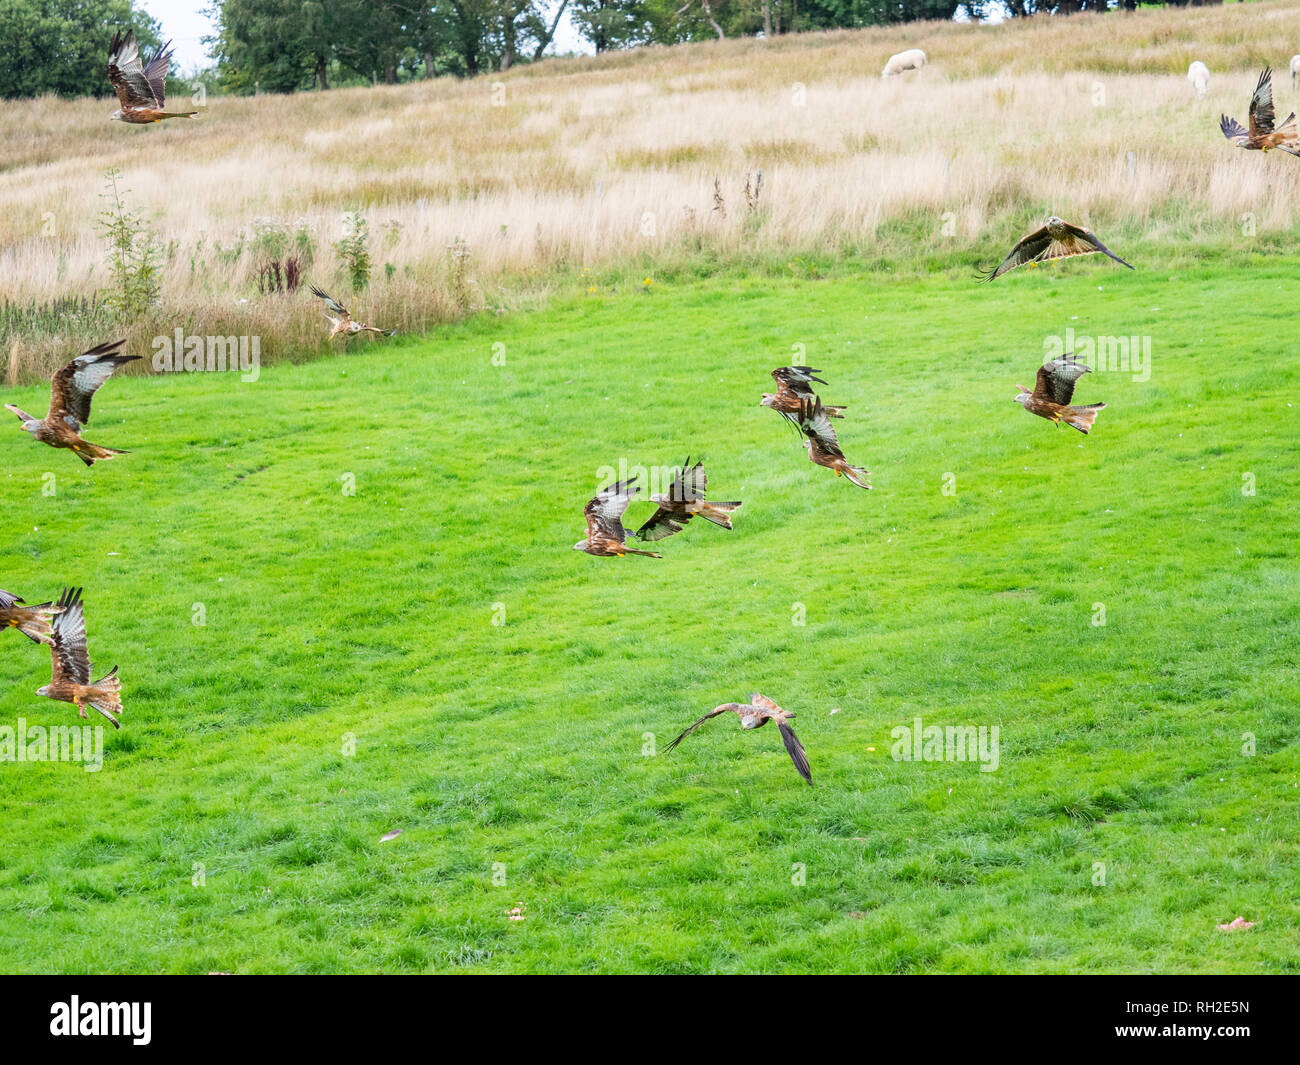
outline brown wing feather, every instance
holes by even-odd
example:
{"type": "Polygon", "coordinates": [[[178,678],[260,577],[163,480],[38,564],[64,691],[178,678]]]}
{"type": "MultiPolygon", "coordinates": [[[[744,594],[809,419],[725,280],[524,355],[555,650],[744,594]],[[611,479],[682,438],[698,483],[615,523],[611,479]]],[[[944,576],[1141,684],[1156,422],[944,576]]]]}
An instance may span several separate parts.
{"type": "Polygon", "coordinates": [[[51,621],[52,684],[67,681],[83,684],[89,684],[91,666],[88,656],[86,630],[80,588],[65,590],[56,605],[62,609],[51,621]]]}
{"type": "Polygon", "coordinates": [[[706,721],[732,709],[731,704],[725,704],[716,708],[699,719],[681,733],[665,747],[665,753],[672,750],[688,735],[697,729],[706,721]]]}
{"type": "Polygon", "coordinates": [[[1066,228],[1076,239],[1085,243],[1094,251],[1102,253],[1117,262],[1133,270],[1132,265],[1116,255],[1107,247],[1089,230],[1066,222],[1066,228]]]}
{"type": "Polygon", "coordinates": [[[336,314],[346,318],[350,317],[347,308],[332,296],[328,296],[314,285],[311,288],[312,295],[325,301],[325,306],[336,314]]]}
{"type": "Polygon", "coordinates": [[[89,422],[92,399],[95,393],[119,367],[141,357],[120,355],[116,352],[125,341],[119,341],[102,344],[85,352],[57,371],[52,378],[52,392],[48,421],[60,421],[74,431],[79,431],[81,427],[89,422]]]}
{"type": "Polygon", "coordinates": [[[635,536],[639,539],[645,541],[655,541],[665,538],[682,530],[689,521],[691,516],[667,511],[659,507],[652,516],[636,531],[635,536]]]}
{"type": "Polygon", "coordinates": [[[108,77],[115,90],[122,108],[127,110],[145,108],[162,108],[161,100],[155,97],[154,90],[146,76],[139,55],[134,30],[130,30],[123,39],[120,31],[116,32],[110,46],[108,77]]]}
{"type": "Polygon", "coordinates": [[[1052,242],[1046,224],[1021,239],[1002,262],[996,267],[990,270],[980,272],[978,276],[981,281],[988,282],[1008,272],[1035,260],[1052,242]]]}
{"type": "Polygon", "coordinates": [[[823,453],[834,457],[843,458],[833,426],[819,398],[814,397],[813,401],[801,400],[800,407],[800,429],[811,442],[813,446],[823,453]]]}
{"type": "Polygon", "coordinates": [[[750,695],[750,704],[770,711],[781,712],[781,708],[771,699],[760,693],[755,692],[750,695]]]}
{"type": "Polygon", "coordinates": [[[1249,112],[1250,135],[1256,140],[1274,131],[1275,114],[1271,81],[1271,69],[1266,65],[1260,77],[1250,103],[1249,112]]]}
{"type": "Polygon", "coordinates": [[[1071,402],[1077,379],[1086,373],[1091,372],[1091,368],[1081,362],[1070,353],[1040,366],[1036,383],[1035,394],[1061,405],[1067,405],[1071,402]]]}
{"type": "Polygon", "coordinates": [[[810,768],[804,749],[794,732],[784,721],[778,721],[778,727],[785,746],[798,772],[811,785],[812,781],[810,768]]]}
{"type": "Polygon", "coordinates": [[[626,533],[621,520],[633,496],[641,490],[640,486],[632,487],[639,475],[622,482],[616,481],[599,492],[588,503],[584,509],[587,525],[588,540],[592,538],[593,532],[597,532],[604,538],[621,542],[625,541],[626,533]]]}

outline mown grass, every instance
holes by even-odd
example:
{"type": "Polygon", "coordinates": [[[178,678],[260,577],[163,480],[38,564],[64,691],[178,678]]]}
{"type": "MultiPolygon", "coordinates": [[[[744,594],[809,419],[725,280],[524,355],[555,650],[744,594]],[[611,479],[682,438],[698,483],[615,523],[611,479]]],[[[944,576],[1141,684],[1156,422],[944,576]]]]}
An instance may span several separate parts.
{"type": "MultiPolygon", "coordinates": [[[[84,583],[93,660],[121,666],[127,712],[97,775],[73,765],[0,764],[0,968],[26,972],[699,971],[1295,971],[1300,950],[1295,903],[1299,574],[1293,531],[1300,493],[1293,257],[1250,267],[1078,264],[976,286],[966,278],[892,279],[847,263],[831,281],[743,274],[594,286],[531,316],[491,317],[304,365],[271,367],[251,386],[229,376],[114,379],[99,396],[90,439],[133,453],[90,470],[13,432],[4,444],[3,586],[32,598],[84,583]],[[695,526],[663,544],[665,559],[598,560],[570,551],[602,465],[675,463],[702,453],[718,497],[744,499],[733,535],[695,526]],[[1048,333],[1150,334],[1151,380],[1108,371],[1084,379],[1078,400],[1109,402],[1089,439],[1026,415],[1012,403],[1016,382],[1030,383],[1048,333]],[[809,464],[790,430],[757,403],[770,368],[800,358],[824,370],[826,400],[850,405],[840,436],[849,457],[871,468],[876,489],[865,494],[809,464]],[[800,781],[775,736],[715,721],[668,756],[644,756],[710,707],[758,688],[796,712],[817,786],[800,781]],[[892,761],[890,730],[920,715],[928,724],[1000,726],[1001,767],[892,761]],[[1246,934],[1215,931],[1238,913],[1259,924],[1246,934]]],[[[45,652],[0,633],[0,723],[72,723],[74,711],[31,694],[49,678],[45,652]]],[[[24,387],[3,398],[40,410],[41,391],[24,387]]]]}

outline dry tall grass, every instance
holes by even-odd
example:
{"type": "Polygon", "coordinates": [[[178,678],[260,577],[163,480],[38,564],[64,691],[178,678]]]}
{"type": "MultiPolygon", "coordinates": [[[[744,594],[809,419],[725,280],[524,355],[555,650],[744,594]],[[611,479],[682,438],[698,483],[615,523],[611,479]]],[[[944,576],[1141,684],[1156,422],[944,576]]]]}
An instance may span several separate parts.
{"type": "MultiPolygon", "coordinates": [[[[1234,151],[1216,130],[1220,110],[1243,117],[1258,68],[1300,51],[1300,6],[1278,2],[1033,20],[996,27],[927,23],[889,29],[722,42],[541,63],[501,75],[286,97],[214,98],[200,120],[136,129],[109,122],[105,100],[0,102],[0,142],[11,155],[0,163],[0,302],[89,294],[104,284],[103,248],[94,226],[104,169],[116,165],[168,248],[163,307],[128,331],[136,344],[181,326],[192,334],[259,334],[268,360],[319,350],[323,320],[307,295],[259,297],[256,255],[234,250],[258,217],[291,220],[310,226],[319,247],[311,279],[342,294],[366,320],[413,331],[458,314],[464,301],[448,290],[448,246],[465,240],[480,299],[496,304],[506,287],[544,286],[558,270],[678,263],[699,255],[773,257],[801,253],[932,256],[983,248],[991,257],[1028,222],[1049,210],[1092,223],[1119,250],[1174,239],[1214,245],[1242,241],[1242,215],[1250,215],[1259,238],[1291,233],[1300,221],[1300,160],[1234,151]],[[332,248],[347,209],[361,209],[370,221],[376,281],[363,296],[348,295],[332,248]],[[914,45],[928,51],[929,67],[885,83],[878,75],[889,53],[914,45]],[[1198,102],[1184,76],[1196,57],[1213,71],[1209,95],[1198,102]],[[757,212],[746,203],[744,181],[761,168],[764,179],[757,212]]],[[[43,369],[82,337],[21,335],[10,363],[23,372],[43,369]]],[[[1295,104],[1285,74],[1276,82],[1280,117],[1295,104]]]]}

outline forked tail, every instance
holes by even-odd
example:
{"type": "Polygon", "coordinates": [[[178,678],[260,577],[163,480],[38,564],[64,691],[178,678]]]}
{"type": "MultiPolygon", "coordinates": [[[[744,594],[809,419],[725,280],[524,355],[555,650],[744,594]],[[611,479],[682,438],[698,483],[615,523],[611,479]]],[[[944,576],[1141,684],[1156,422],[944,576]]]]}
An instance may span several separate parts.
{"type": "Polygon", "coordinates": [[[82,440],[72,445],[72,449],[87,466],[91,466],[97,461],[110,459],[119,455],[129,454],[129,451],[107,448],[82,440]]]}
{"type": "Polygon", "coordinates": [[[662,555],[654,552],[627,547],[624,547],[624,554],[634,555],[638,555],[655,558],[662,558],[662,555]]]}
{"type": "Polygon", "coordinates": [[[853,466],[845,463],[841,466],[840,471],[849,481],[861,488],[870,490],[872,486],[869,482],[869,471],[864,468],[853,466]]]}
{"type": "Polygon", "coordinates": [[[119,667],[115,666],[105,677],[90,686],[96,691],[94,697],[87,700],[88,704],[108,719],[115,728],[120,728],[117,718],[122,712],[120,694],[121,684],[116,672],[119,667]]]}
{"type": "Polygon", "coordinates": [[[1105,408],[1106,403],[1100,403],[1084,406],[1068,406],[1062,420],[1067,424],[1086,435],[1090,433],[1092,427],[1100,410],[1105,408]]]}
{"type": "Polygon", "coordinates": [[[733,528],[730,515],[742,505],[742,501],[724,502],[706,502],[700,504],[699,508],[696,512],[699,516],[722,528],[729,530],[733,528]]]}

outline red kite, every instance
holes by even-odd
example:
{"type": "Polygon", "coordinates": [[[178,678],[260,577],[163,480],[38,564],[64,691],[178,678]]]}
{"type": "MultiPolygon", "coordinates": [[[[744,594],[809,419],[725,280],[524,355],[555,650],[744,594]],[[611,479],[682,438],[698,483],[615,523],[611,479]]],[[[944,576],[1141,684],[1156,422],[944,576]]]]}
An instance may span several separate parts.
{"type": "Polygon", "coordinates": [[[332,327],[329,339],[332,340],[341,334],[348,338],[361,332],[371,332],[386,336],[394,336],[397,330],[385,330],[354,321],[347,310],[335,300],[313,285],[311,290],[315,296],[323,300],[329,309],[340,317],[334,317],[329,314],[323,314],[331,322],[332,327]]]}
{"type": "Polygon", "coordinates": [[[980,272],[978,276],[981,281],[988,282],[1026,264],[1091,254],[1100,252],[1129,269],[1135,268],[1112,252],[1090,231],[1052,215],[1043,226],[1022,238],[1003,261],[994,269],[980,272]]]}
{"type": "Polygon", "coordinates": [[[49,619],[59,611],[52,602],[27,607],[24,600],[0,588],[0,629],[15,628],[34,642],[48,645],[52,643],[51,637],[52,627],[49,619]]]}
{"type": "Polygon", "coordinates": [[[1107,407],[1105,403],[1077,406],[1070,405],[1076,382],[1083,374],[1091,372],[1091,368],[1078,361],[1071,353],[1040,366],[1037,373],[1036,386],[1033,392],[1018,385],[1019,393],[1015,398],[1027,411],[1059,424],[1063,422],[1088,435],[1100,409],[1107,407]]]}
{"type": "MultiPolygon", "coordinates": [[[[759,404],[775,410],[798,428],[800,404],[805,399],[811,400],[817,398],[811,387],[812,382],[826,384],[824,380],[815,376],[819,371],[807,366],[780,367],[770,373],[778,383],[778,392],[774,394],[764,393],[759,404]]],[[[844,406],[825,406],[826,413],[832,418],[843,418],[844,406]]]]}
{"type": "Polygon", "coordinates": [[[785,711],[764,695],[756,692],[751,695],[749,704],[731,703],[721,704],[686,729],[666,746],[665,752],[671,751],[688,735],[709,719],[730,711],[738,714],[743,731],[764,727],[769,720],[776,721],[785,746],[798,772],[808,783],[812,784],[811,772],[804,749],[787,721],[797,716],[793,713],[785,711]]]}
{"type": "Polygon", "coordinates": [[[116,350],[126,341],[118,341],[100,345],[80,355],[53,375],[50,407],[44,420],[39,420],[14,405],[6,404],[5,408],[18,416],[23,423],[21,427],[37,440],[53,447],[71,449],[88,467],[100,460],[110,459],[129,452],[99,446],[82,439],[79,434],[83,425],[89,422],[91,401],[95,393],[119,367],[141,357],[120,355],[116,350]]]}
{"type": "Polygon", "coordinates": [[[142,63],[137,47],[134,30],[129,30],[124,40],[120,31],[115,32],[110,48],[108,77],[119,99],[120,109],[110,116],[112,120],[133,124],[147,124],[171,118],[195,117],[199,112],[169,112],[165,110],[165,84],[172,53],[168,49],[171,42],[166,43],[147,63],[142,63]]]}
{"type": "Polygon", "coordinates": [[[576,543],[572,548],[596,556],[623,556],[628,554],[662,558],[660,554],[626,547],[626,532],[621,520],[630,502],[631,497],[641,490],[639,486],[632,488],[635,476],[624,482],[615,482],[600,491],[589,501],[584,510],[587,526],[587,538],[576,543]]]}
{"type": "Polygon", "coordinates": [[[643,541],[655,541],[681,531],[694,515],[725,529],[732,530],[732,523],[729,515],[741,506],[741,502],[709,502],[705,500],[707,477],[700,461],[691,467],[689,457],[672,483],[667,495],[654,495],[650,498],[658,504],[658,509],[634,534],[643,541]]]}
{"type": "Polygon", "coordinates": [[[1226,138],[1245,149],[1266,151],[1276,148],[1300,158],[1300,133],[1297,129],[1293,111],[1279,128],[1274,128],[1275,114],[1271,80],[1271,69],[1266,66],[1260,77],[1249,105],[1249,130],[1245,129],[1234,119],[1221,114],[1220,128],[1226,138]]]}
{"type": "Polygon", "coordinates": [[[115,728],[121,728],[117,718],[122,712],[120,685],[116,666],[99,681],[91,682],[91,666],[88,655],[86,629],[80,589],[65,589],[57,604],[59,611],[52,622],[52,683],[39,689],[37,695],[76,704],[81,718],[87,718],[85,707],[90,705],[108,719],[115,728]]]}
{"type": "Polygon", "coordinates": [[[815,397],[812,401],[805,399],[800,403],[799,427],[805,436],[804,446],[808,451],[810,461],[833,470],[837,476],[843,475],[852,483],[864,489],[870,489],[869,472],[864,468],[850,465],[839,446],[834,429],[820,400],[815,397]]]}

